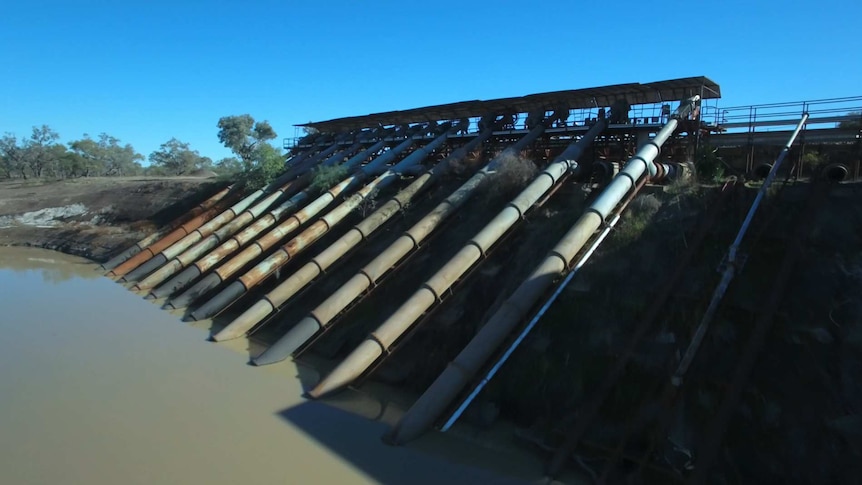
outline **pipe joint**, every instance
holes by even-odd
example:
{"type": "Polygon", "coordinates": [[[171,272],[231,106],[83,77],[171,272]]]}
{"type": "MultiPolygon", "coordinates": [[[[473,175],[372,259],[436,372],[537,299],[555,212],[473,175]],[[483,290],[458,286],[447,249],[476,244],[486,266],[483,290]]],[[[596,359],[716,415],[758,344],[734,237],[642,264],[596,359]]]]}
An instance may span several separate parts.
{"type": "Polygon", "coordinates": [[[418,249],[420,247],[419,243],[415,237],[408,232],[405,232],[405,233],[401,235],[407,237],[412,241],[414,249],[418,249]]]}
{"type": "Polygon", "coordinates": [[[280,307],[277,305],[270,299],[268,295],[264,295],[261,300],[264,301],[271,306],[271,311],[275,311],[280,307]]]}
{"type": "Polygon", "coordinates": [[[557,257],[562,262],[564,267],[564,271],[568,271],[569,269],[569,264],[565,257],[560,253],[554,250],[553,250],[549,252],[549,257],[557,257]]]}
{"type": "Polygon", "coordinates": [[[508,207],[512,208],[517,211],[518,215],[518,219],[520,220],[524,218],[524,214],[520,208],[512,202],[510,202],[512,201],[508,202],[504,208],[508,207]]]}
{"type": "Polygon", "coordinates": [[[317,262],[316,258],[312,258],[309,262],[317,267],[319,274],[325,274],[325,270],[322,265],[318,262],[317,262]]]}
{"type": "Polygon", "coordinates": [[[378,345],[383,355],[387,356],[390,354],[390,350],[376,334],[372,332],[367,338],[372,341],[378,345]]]}
{"type": "Polygon", "coordinates": [[[651,140],[646,141],[643,146],[642,148],[648,145],[652,145],[656,149],[656,153],[654,157],[653,156],[654,159],[658,157],[661,153],[661,146],[654,141],[654,139],[649,139],[651,140]]]}
{"type": "Polygon", "coordinates": [[[358,274],[360,274],[365,277],[368,281],[368,286],[373,289],[376,285],[376,284],[375,280],[366,272],[364,268],[358,271],[358,274]]]}
{"type": "Polygon", "coordinates": [[[467,246],[471,245],[477,248],[480,254],[480,259],[485,259],[486,255],[486,254],[483,248],[475,240],[471,239],[466,244],[467,246]]]}
{"type": "Polygon", "coordinates": [[[590,212],[595,214],[599,217],[600,221],[600,224],[604,224],[605,220],[605,217],[598,210],[591,206],[584,210],[585,214],[590,212]]]}
{"type": "Polygon", "coordinates": [[[626,172],[621,172],[617,175],[622,176],[623,176],[630,179],[631,183],[631,186],[634,187],[637,185],[637,181],[635,180],[633,176],[626,172]]]}
{"type": "Polygon", "coordinates": [[[426,283],[421,284],[420,289],[425,289],[431,293],[434,298],[435,302],[436,303],[440,303],[442,300],[441,296],[426,282],[426,283]]]}
{"type": "MultiPolygon", "coordinates": [[[[549,174],[549,170],[545,170],[540,173],[540,175],[545,175],[549,177],[551,182],[552,186],[555,185],[558,179],[554,177],[550,172],[549,174]]],[[[564,169],[563,174],[566,173],[564,169]]]]}

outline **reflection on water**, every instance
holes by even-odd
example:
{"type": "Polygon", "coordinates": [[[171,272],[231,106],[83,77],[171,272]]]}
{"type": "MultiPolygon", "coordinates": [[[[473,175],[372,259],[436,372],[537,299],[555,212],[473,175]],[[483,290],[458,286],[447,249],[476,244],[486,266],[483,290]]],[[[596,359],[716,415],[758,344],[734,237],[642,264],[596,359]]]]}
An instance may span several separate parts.
{"type": "Polygon", "coordinates": [[[13,271],[18,273],[26,271],[40,273],[43,282],[53,284],[64,282],[76,277],[87,279],[99,278],[103,273],[96,270],[98,266],[87,260],[56,252],[31,248],[9,247],[2,247],[0,251],[0,268],[13,271]]]}
{"type": "MultiPolygon", "coordinates": [[[[205,341],[205,333],[179,322],[177,318],[98,274],[94,265],[83,260],[41,250],[0,248],[0,447],[0,484],[249,483],[514,483],[478,466],[510,471],[512,461],[496,453],[464,452],[438,435],[409,448],[388,447],[379,440],[386,426],[317,402],[303,401],[299,374],[307,372],[291,363],[262,369],[245,365],[248,356],[205,341]]],[[[363,413],[378,419],[390,412],[366,400],[363,413]]]]}

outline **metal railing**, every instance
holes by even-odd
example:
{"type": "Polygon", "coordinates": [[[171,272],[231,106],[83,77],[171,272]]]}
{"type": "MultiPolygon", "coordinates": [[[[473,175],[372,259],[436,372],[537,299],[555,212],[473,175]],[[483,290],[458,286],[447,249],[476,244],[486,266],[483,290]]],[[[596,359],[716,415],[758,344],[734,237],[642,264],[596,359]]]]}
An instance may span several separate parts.
{"type": "Polygon", "coordinates": [[[833,128],[844,122],[862,121],[862,95],[853,97],[834,98],[794,102],[727,107],[717,107],[702,112],[703,121],[710,123],[720,131],[726,133],[774,131],[788,131],[794,127],[803,113],[808,113],[810,117],[805,126],[818,125],[829,125],[822,128],[833,128]]]}

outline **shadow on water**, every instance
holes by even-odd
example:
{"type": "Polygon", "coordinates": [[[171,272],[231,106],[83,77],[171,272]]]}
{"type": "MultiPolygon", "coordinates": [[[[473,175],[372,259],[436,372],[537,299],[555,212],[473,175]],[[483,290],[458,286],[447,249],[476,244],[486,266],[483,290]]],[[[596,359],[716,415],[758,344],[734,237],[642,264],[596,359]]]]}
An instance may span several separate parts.
{"type": "MultiPolygon", "coordinates": [[[[216,456],[241,456],[215,437],[244,436],[227,425],[214,428],[208,425],[213,415],[230,416],[233,423],[246,418],[258,436],[248,435],[249,443],[265,448],[253,453],[270,463],[260,470],[261,476],[281,475],[287,482],[304,481],[302,477],[351,476],[339,464],[347,464],[368,479],[381,483],[541,483],[541,467],[495,448],[482,447],[456,436],[431,433],[405,447],[387,446],[380,438],[389,427],[398,421],[414,397],[390,388],[380,389],[370,382],[358,390],[348,389],[320,402],[303,400],[300,395],[318,383],[333,362],[309,356],[300,362],[289,361],[253,371],[220,369],[225,380],[201,384],[220,371],[203,369],[196,362],[211,355],[193,344],[198,337],[187,332],[163,333],[172,326],[171,318],[158,318],[132,296],[112,298],[112,309],[103,311],[100,318],[89,318],[88,300],[105,294],[88,293],[95,288],[100,292],[115,291],[106,280],[95,285],[81,285],[81,293],[70,292],[71,286],[47,291],[58,320],[66,318],[79,324],[52,335],[51,362],[72,362],[79,369],[92,369],[99,377],[82,379],[81,413],[90,408],[87,402],[105,386],[101,379],[115,379],[119,382],[142,379],[134,388],[164,389],[176,402],[167,408],[162,398],[147,401],[152,395],[142,397],[142,408],[131,417],[131,429],[158,442],[162,437],[148,432],[161,426],[173,428],[172,418],[190,429],[199,424],[199,433],[214,433],[205,451],[216,456]],[[110,355],[119,365],[105,366],[89,355],[86,346],[115,341],[117,335],[129,336],[137,344],[110,355]],[[191,413],[189,404],[211,392],[224,396],[224,386],[237,386],[236,400],[228,399],[207,408],[202,418],[191,413]],[[253,400],[246,399],[249,387],[261,375],[261,384],[280,383],[278,391],[260,389],[253,400]],[[271,462],[266,453],[291,455],[282,463],[271,462]],[[283,426],[274,426],[260,415],[281,418],[283,426]],[[302,440],[294,441],[296,448],[284,447],[299,430],[302,440]],[[316,455],[315,447],[324,448],[328,454],[316,455]],[[314,456],[324,456],[323,461],[311,461],[314,456]],[[159,409],[175,409],[174,414],[159,409]]],[[[43,270],[44,287],[66,279],[99,278],[101,274],[92,263],[48,251],[28,249],[0,251],[0,268],[12,269],[12,280],[19,271],[31,270],[28,294],[36,294],[32,270],[43,270]]],[[[256,356],[263,348],[254,338],[217,344],[256,356]]],[[[134,395],[131,389],[119,393],[109,385],[108,402],[117,403],[134,395]]],[[[87,413],[93,427],[107,422],[113,411],[87,413]]],[[[112,446],[111,440],[124,439],[121,430],[101,434],[105,446],[112,446]]],[[[117,473],[126,473],[138,464],[122,460],[112,465],[117,473]]],[[[93,436],[88,426],[71,427],[68,436],[93,436]]],[[[48,325],[22,326],[35,334],[54,327],[48,325]]],[[[47,430],[46,440],[59,440],[63,430],[47,430]]],[[[52,379],[61,371],[48,366],[41,369],[52,379]]],[[[190,325],[207,331],[212,322],[205,320],[190,325]]],[[[23,473],[36,463],[24,460],[18,470],[23,473]]],[[[186,449],[188,459],[198,459],[198,451],[186,449]]],[[[84,467],[78,472],[91,479],[92,468],[84,467]]],[[[187,473],[180,468],[162,470],[157,473],[187,473]]],[[[143,453],[153,452],[153,447],[141,442],[143,453]]],[[[51,453],[70,453],[61,446],[51,453]]],[[[199,477],[207,474],[200,470],[189,472],[199,477]]],[[[217,367],[219,359],[204,361],[217,367]]],[[[45,474],[58,471],[45,467],[45,474]]],[[[252,446],[240,440],[237,446],[252,446]]],[[[193,436],[187,443],[199,442],[193,436]]],[[[38,322],[51,320],[40,316],[38,322]]],[[[25,392],[15,396],[25,398],[25,392]]]]}
{"type": "MultiPolygon", "coordinates": [[[[387,425],[378,421],[367,420],[357,424],[355,412],[308,401],[281,411],[278,415],[309,437],[328,449],[377,482],[385,484],[400,484],[479,483],[520,484],[529,482],[500,476],[486,470],[459,464],[441,467],[439,459],[410,447],[391,447],[383,444],[379,437],[385,432],[387,425]],[[344,433],[349,427],[354,432],[344,433]]],[[[380,417],[385,416],[385,405],[378,406],[380,417]]],[[[374,407],[371,402],[366,402],[368,412],[374,412],[374,407]]]]}

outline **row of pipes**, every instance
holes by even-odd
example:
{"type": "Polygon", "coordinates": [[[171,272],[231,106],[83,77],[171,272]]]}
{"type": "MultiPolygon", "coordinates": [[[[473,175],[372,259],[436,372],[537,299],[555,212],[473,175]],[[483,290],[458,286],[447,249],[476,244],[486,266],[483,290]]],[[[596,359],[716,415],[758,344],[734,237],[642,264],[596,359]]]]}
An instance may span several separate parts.
{"type": "MultiPolygon", "coordinates": [[[[332,230],[367,199],[400,180],[403,173],[418,174],[411,183],[280,282],[212,336],[215,342],[244,336],[266,324],[287,303],[377,231],[461,161],[491,138],[490,127],[425,171],[416,170],[429,155],[440,150],[457,127],[449,126],[423,147],[398,160],[415,142],[412,132],[397,145],[386,148],[386,142],[358,140],[343,150],[343,138],[322,151],[306,150],[289,159],[285,173],[265,187],[240,198],[230,186],[199,205],[172,229],[144,239],[105,265],[109,275],[134,284],[133,289],[147,291],[150,298],[171,297],[165,306],[176,308],[191,307],[186,318],[201,319],[216,316],[265,281],[332,230]],[[320,191],[310,185],[315,167],[340,167],[346,178],[320,191]]],[[[677,167],[655,161],[662,145],[698,101],[696,96],[681,103],[673,118],[631,158],[542,262],[519,288],[510,296],[396,426],[390,435],[393,442],[402,443],[413,439],[434,423],[554,282],[569,269],[580,251],[612,222],[614,210],[646,178],[672,175],[677,167]]],[[[465,274],[481,263],[502,237],[513,230],[537,203],[552,193],[565,177],[580,172],[578,158],[607,127],[608,119],[601,119],[555,158],[509,203],[309,393],[312,397],[321,396],[351,383],[382,358],[422,316],[433,309],[465,274]]],[[[535,120],[528,133],[498,154],[304,317],[252,362],[258,366],[282,361],[332,327],[349,306],[372,290],[384,276],[399,266],[491,179],[506,158],[520,153],[544,133],[548,119],[535,120]]]]}

